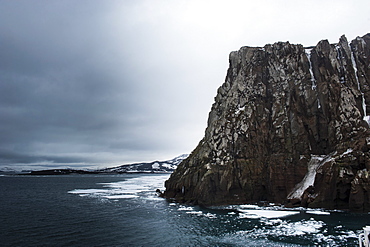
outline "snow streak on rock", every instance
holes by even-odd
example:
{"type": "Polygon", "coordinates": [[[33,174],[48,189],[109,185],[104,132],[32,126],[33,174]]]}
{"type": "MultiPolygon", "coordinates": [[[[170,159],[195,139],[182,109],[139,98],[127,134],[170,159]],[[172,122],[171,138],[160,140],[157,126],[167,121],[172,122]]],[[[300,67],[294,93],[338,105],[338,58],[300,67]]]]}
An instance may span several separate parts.
{"type": "Polygon", "coordinates": [[[301,199],[304,192],[308,187],[314,185],[316,173],[317,169],[322,165],[324,158],[323,156],[317,155],[313,155],[310,160],[308,164],[308,171],[306,175],[301,182],[297,184],[297,185],[293,190],[288,196],[288,199],[301,199]]]}
{"type": "Polygon", "coordinates": [[[357,66],[352,49],[349,47],[351,54],[351,59],[352,65],[354,69],[355,73],[355,78],[358,86],[358,90],[360,91],[362,98],[362,106],[364,114],[363,120],[367,121],[366,106],[365,97],[363,92],[362,92],[358,76],[358,71],[357,66]]]}
{"type": "Polygon", "coordinates": [[[312,90],[316,90],[317,84],[316,86],[316,81],[314,77],[312,65],[311,59],[311,55],[312,49],[305,49],[305,53],[307,57],[309,64],[309,69],[311,77],[312,86],[312,90]]]}
{"type": "Polygon", "coordinates": [[[316,80],[314,76],[312,64],[311,57],[312,48],[308,48],[310,49],[305,49],[305,53],[307,57],[309,64],[309,69],[311,77],[311,79],[312,87],[311,85],[312,90],[316,91],[317,100],[318,108],[321,108],[321,105],[319,97],[318,98],[317,85],[316,80]]]}

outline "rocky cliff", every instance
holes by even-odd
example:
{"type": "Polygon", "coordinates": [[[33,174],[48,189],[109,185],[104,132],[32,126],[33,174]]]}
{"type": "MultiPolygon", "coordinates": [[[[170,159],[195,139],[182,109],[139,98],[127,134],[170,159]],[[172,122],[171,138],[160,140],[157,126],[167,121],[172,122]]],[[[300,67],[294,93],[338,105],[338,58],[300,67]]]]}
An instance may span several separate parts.
{"type": "Polygon", "coordinates": [[[231,52],[229,59],[229,67],[224,84],[219,88],[209,116],[207,129],[204,137],[189,157],[182,162],[166,183],[165,197],[175,199],[181,202],[206,205],[238,204],[265,201],[294,206],[320,207],[332,209],[347,209],[355,211],[370,211],[370,132],[367,120],[370,113],[370,33],[362,37],[358,37],[349,44],[346,37],[342,36],[337,44],[331,44],[326,40],[320,41],[315,47],[305,47],[287,42],[280,42],[259,47],[243,47],[238,51],[231,52]]]}

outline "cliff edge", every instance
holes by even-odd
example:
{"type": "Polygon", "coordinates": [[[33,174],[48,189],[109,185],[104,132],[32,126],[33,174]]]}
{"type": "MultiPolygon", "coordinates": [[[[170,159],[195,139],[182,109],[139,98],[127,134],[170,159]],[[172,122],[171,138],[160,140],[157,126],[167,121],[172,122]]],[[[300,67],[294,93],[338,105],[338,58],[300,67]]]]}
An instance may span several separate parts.
{"type": "Polygon", "coordinates": [[[346,209],[365,212],[370,211],[370,133],[368,120],[370,113],[370,33],[362,37],[358,37],[349,44],[345,36],[341,37],[338,43],[332,45],[326,40],[322,40],[315,46],[309,48],[287,42],[279,42],[261,47],[243,47],[238,51],[230,52],[229,66],[224,84],[219,88],[208,119],[208,124],[204,137],[189,157],[181,163],[165,184],[166,188],[164,196],[182,202],[208,206],[215,205],[250,203],[264,201],[279,203],[292,206],[319,207],[331,209],[346,209]]]}

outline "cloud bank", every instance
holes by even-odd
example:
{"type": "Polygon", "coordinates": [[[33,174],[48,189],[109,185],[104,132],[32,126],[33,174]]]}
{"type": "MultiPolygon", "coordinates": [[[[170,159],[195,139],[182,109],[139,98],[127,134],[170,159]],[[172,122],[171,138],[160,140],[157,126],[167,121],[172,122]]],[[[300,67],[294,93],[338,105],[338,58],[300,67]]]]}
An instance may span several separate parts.
{"type": "Polygon", "coordinates": [[[226,74],[229,52],[244,46],[260,46],[278,41],[314,45],[321,39],[326,38],[335,43],[342,34],[346,34],[349,40],[366,33],[370,22],[367,11],[370,6],[369,1],[312,1],[305,3],[266,0],[256,1],[113,1],[42,1],[21,1],[0,1],[0,167],[98,167],[111,166],[131,162],[169,159],[183,153],[190,153],[203,136],[213,99],[226,74]]]}

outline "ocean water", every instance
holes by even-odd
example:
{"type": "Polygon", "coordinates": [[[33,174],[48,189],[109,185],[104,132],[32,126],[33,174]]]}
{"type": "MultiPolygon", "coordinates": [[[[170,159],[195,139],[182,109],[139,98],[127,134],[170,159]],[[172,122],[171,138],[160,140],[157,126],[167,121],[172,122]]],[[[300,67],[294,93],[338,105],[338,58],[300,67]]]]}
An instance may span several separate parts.
{"type": "Polygon", "coordinates": [[[357,237],[363,227],[370,224],[370,214],[356,214],[334,211],[295,209],[287,209],[272,205],[261,207],[253,205],[234,205],[222,207],[206,208],[179,204],[157,197],[155,191],[158,187],[163,190],[163,183],[170,176],[167,174],[125,174],[121,175],[77,175],[55,176],[0,176],[0,246],[260,246],[358,246],[357,237]]]}

